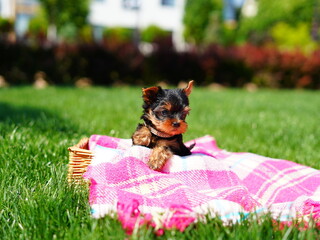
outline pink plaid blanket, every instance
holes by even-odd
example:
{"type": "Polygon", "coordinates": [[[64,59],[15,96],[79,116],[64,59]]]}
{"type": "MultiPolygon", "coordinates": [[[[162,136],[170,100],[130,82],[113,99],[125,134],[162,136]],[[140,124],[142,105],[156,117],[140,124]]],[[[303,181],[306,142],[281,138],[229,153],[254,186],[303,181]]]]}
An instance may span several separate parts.
{"type": "Polygon", "coordinates": [[[83,178],[90,179],[90,202],[93,217],[98,218],[116,213],[124,228],[130,233],[143,224],[152,226],[159,231],[165,229],[176,228],[182,231],[191,223],[202,219],[206,216],[219,217],[227,223],[238,221],[252,213],[257,214],[271,213],[272,217],[280,221],[289,222],[296,218],[308,222],[312,217],[320,227],[320,171],[312,168],[294,163],[286,160],[274,159],[250,153],[234,153],[219,149],[215,141],[210,135],[190,141],[186,145],[196,143],[191,155],[186,157],[174,156],[167,163],[161,172],[150,170],[146,164],[151,150],[141,146],[132,146],[131,139],[122,139],[105,136],[94,135],[90,137],[89,146],[90,150],[94,152],[94,158],[83,178]]]}

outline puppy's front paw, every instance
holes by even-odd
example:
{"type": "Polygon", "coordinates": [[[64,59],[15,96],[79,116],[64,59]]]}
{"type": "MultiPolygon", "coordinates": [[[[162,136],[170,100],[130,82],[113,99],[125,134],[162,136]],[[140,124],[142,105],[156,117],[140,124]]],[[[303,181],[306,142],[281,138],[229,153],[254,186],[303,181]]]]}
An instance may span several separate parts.
{"type": "Polygon", "coordinates": [[[173,155],[171,151],[167,148],[163,147],[157,147],[153,149],[148,162],[148,166],[152,169],[155,170],[161,170],[161,168],[165,165],[166,161],[172,157],[173,155]]]}
{"type": "Polygon", "coordinates": [[[137,130],[135,132],[132,137],[132,140],[134,145],[149,146],[151,139],[151,133],[149,129],[145,126],[141,126],[139,125],[137,130]]]}

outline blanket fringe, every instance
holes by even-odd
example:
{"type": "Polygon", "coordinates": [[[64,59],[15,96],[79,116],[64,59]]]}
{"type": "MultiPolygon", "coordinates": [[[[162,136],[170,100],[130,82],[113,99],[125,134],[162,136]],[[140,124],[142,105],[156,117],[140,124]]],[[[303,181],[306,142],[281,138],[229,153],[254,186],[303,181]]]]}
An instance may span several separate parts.
{"type": "Polygon", "coordinates": [[[318,202],[311,200],[307,200],[305,203],[303,211],[304,216],[305,215],[310,215],[314,221],[317,227],[320,228],[320,204],[318,202]]]}
{"type": "Polygon", "coordinates": [[[123,203],[117,202],[117,208],[118,220],[121,222],[123,227],[126,231],[126,233],[130,235],[134,233],[143,225],[151,227],[154,229],[156,235],[163,235],[164,230],[172,229],[176,229],[182,232],[191,224],[195,222],[197,218],[196,214],[191,211],[193,210],[181,205],[172,205],[168,207],[167,211],[161,214],[157,214],[159,219],[155,218],[151,213],[144,214],[140,212],[139,207],[140,205],[138,200],[134,199],[128,203],[123,203]],[[157,219],[159,221],[154,221],[157,219]]]}
{"type": "Polygon", "coordinates": [[[68,174],[67,178],[69,183],[80,184],[85,184],[89,182],[82,177],[82,176],[87,170],[88,165],[90,164],[93,157],[93,153],[89,150],[89,139],[87,138],[82,138],[79,143],[74,146],[68,148],[69,152],[69,157],[68,174]]]}

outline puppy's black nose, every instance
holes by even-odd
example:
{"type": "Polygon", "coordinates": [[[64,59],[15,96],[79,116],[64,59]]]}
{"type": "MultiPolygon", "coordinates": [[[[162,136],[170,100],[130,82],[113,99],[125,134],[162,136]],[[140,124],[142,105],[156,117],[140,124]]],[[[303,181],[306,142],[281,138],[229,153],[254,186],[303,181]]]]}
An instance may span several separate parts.
{"type": "Polygon", "coordinates": [[[179,128],[180,124],[179,122],[174,122],[173,121],[172,126],[177,128],[178,126],[179,128]]]}

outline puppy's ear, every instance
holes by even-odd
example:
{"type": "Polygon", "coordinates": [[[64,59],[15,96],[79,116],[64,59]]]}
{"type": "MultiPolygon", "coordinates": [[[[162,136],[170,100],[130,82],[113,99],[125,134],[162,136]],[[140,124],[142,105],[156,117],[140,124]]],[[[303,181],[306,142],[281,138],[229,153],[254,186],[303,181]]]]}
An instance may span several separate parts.
{"type": "Polygon", "coordinates": [[[190,81],[189,82],[186,88],[183,89],[184,93],[188,96],[191,94],[193,87],[194,81],[192,80],[190,81]]]}
{"type": "Polygon", "coordinates": [[[161,90],[161,87],[151,87],[147,88],[143,88],[142,91],[143,95],[142,98],[143,96],[143,101],[148,104],[150,104],[154,102],[156,100],[158,92],[161,90]]]}

